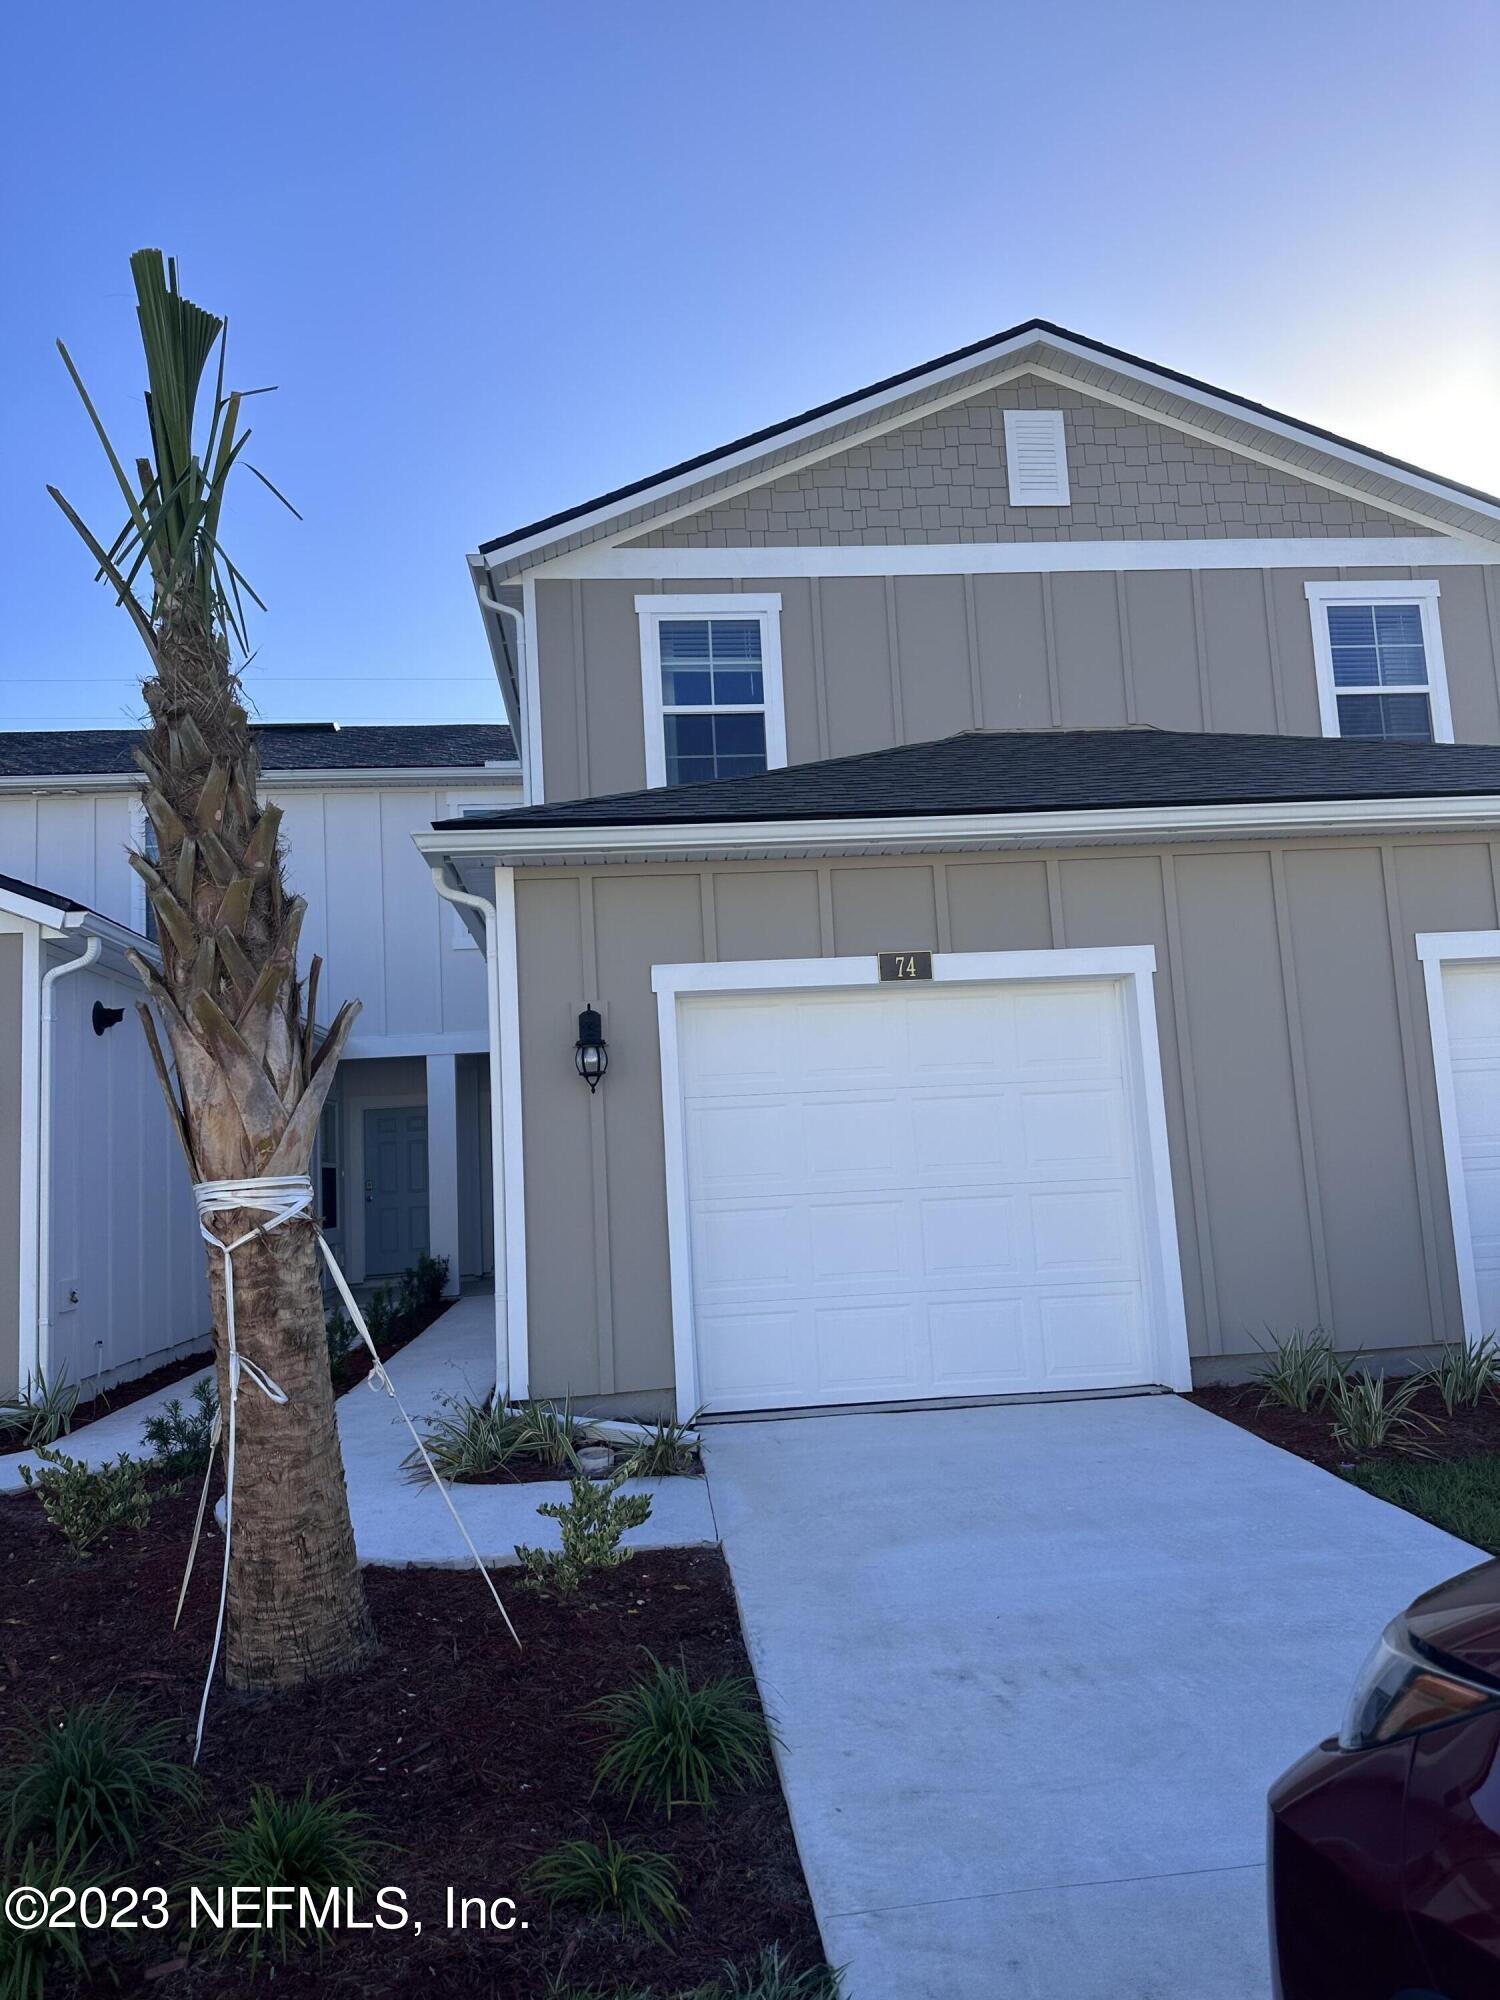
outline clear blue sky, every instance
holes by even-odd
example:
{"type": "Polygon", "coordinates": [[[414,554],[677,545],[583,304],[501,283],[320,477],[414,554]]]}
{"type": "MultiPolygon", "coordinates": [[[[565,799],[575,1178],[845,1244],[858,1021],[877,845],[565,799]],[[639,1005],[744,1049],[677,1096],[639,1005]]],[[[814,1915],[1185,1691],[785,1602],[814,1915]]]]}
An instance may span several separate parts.
{"type": "Polygon", "coordinates": [[[0,726],[113,725],[136,715],[137,644],[42,489],[50,478],[103,527],[116,525],[107,476],[51,344],[65,337],[121,442],[139,426],[139,367],[125,258],[145,242],[177,255],[191,296],[230,316],[233,380],[281,387],[256,407],[253,455],[305,512],[298,526],[247,480],[227,529],[230,546],[267,601],[249,685],[265,718],[482,719],[500,712],[463,556],[490,535],[1026,317],[1042,314],[1493,490],[1500,485],[1500,9],[1493,0],[1043,7],[900,0],[605,5],[301,0],[177,8],[167,29],[139,9],[75,0],[9,12],[0,118],[3,548],[10,571],[0,662],[0,726]]]}

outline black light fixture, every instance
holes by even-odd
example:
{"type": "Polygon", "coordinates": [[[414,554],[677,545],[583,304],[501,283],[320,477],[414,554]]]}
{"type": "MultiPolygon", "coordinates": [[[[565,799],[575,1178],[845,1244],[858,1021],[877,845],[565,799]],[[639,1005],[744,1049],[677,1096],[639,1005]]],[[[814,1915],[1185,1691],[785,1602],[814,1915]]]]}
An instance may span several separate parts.
{"type": "Polygon", "coordinates": [[[575,1066],[579,1075],[586,1081],[591,1093],[595,1092],[608,1067],[608,1050],[603,1034],[602,1015],[590,1005],[582,1011],[578,1018],[578,1037],[575,1047],[575,1066]]]}
{"type": "Polygon", "coordinates": [[[97,1037],[101,1037],[112,1027],[124,1018],[125,1008],[109,1008],[96,1000],[93,1005],[91,1015],[93,1031],[97,1037]]]}

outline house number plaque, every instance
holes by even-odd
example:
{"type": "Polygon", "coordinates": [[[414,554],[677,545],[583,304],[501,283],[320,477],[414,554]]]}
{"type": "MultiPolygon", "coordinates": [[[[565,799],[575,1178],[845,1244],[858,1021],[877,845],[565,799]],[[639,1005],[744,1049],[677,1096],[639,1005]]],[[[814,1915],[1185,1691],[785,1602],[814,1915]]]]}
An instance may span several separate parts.
{"type": "Polygon", "coordinates": [[[878,957],[879,977],[881,981],[932,980],[932,952],[920,951],[879,953],[878,957]]]}

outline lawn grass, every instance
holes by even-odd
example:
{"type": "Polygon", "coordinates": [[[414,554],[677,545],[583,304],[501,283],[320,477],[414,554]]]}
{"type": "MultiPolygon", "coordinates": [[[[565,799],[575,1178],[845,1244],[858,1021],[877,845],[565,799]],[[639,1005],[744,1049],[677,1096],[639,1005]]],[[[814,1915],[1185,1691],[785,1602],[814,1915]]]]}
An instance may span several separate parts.
{"type": "Polygon", "coordinates": [[[1493,1554],[1500,1553],[1500,1453],[1445,1460],[1372,1460],[1350,1467],[1343,1475],[1365,1490],[1426,1519],[1450,1533],[1493,1554]]]}

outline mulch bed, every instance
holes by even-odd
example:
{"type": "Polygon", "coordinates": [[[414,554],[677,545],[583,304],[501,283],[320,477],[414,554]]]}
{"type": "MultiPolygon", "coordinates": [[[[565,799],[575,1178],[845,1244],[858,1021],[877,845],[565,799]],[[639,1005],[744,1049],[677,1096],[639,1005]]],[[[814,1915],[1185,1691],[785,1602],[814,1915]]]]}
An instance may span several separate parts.
{"type": "MultiPolygon", "coordinates": [[[[215,1688],[202,1763],[208,1820],[241,1815],[256,1782],[296,1795],[309,1777],[366,1811],[393,1850],[378,1879],[401,1888],[423,1932],[342,1934],[322,1957],[298,1952],[284,1969],[272,1959],[252,1981],[244,1963],[177,1959],[177,1944],[137,1932],[135,1943],[93,1944],[94,1980],[76,1990],[62,1977],[46,1991],[235,2000],[250,1990],[317,2000],[540,2000],[553,1976],[572,1986],[645,1987],[676,1994],[777,1941],[797,1968],[819,1962],[821,1948],[779,1787],[725,1796],[711,1815],[681,1809],[668,1821],[644,1804],[629,1813],[610,1795],[590,1796],[600,1737],[576,1712],[597,1696],[619,1689],[643,1665],[643,1647],[700,1675],[749,1672],[727,1572],[718,1551],[645,1552],[565,1600],[523,1589],[515,1570],[494,1573],[524,1643],[518,1652],[472,1571],[367,1569],[365,1576],[382,1651],[365,1673],[288,1697],[250,1699],[215,1688]],[[620,1933],[611,1921],[553,1914],[521,1884],[527,1866],[559,1841],[606,1830],[673,1860],[690,1917],[668,1949],[620,1933]],[[445,1891],[515,1899],[528,1930],[485,1936],[445,1928],[445,1891]]],[[[0,1500],[0,1724],[119,1690],[182,1727],[185,1757],[209,1648],[221,1545],[210,1536],[179,1631],[170,1629],[195,1496],[167,1492],[146,1531],[121,1533],[86,1561],[72,1559],[30,1495],[0,1500]]],[[[167,1827],[151,1837],[130,1881],[183,1883],[193,1830],[167,1827]]]]}
{"type": "MultiPolygon", "coordinates": [[[[382,1362],[386,1362],[435,1322],[456,1301],[444,1298],[432,1304],[418,1307],[411,1313],[394,1320],[385,1334],[376,1340],[376,1347],[382,1362]]],[[[366,1343],[356,1335],[354,1343],[333,1367],[332,1374],[335,1395],[340,1396],[367,1379],[373,1364],[366,1343]]]]}
{"type": "MultiPolygon", "coordinates": [[[[1331,1414],[1321,1410],[1303,1413],[1272,1405],[1261,1407],[1262,1388],[1252,1385],[1200,1387],[1184,1399],[1251,1431],[1271,1443],[1329,1469],[1375,1460],[1410,1460],[1410,1453],[1390,1448],[1355,1453],[1333,1440],[1331,1414]]],[[[1425,1388],[1413,1400],[1412,1409],[1438,1426],[1419,1434],[1424,1457],[1453,1459],[1500,1451],[1500,1400],[1490,1395],[1475,1409],[1460,1408],[1449,1417],[1435,1389],[1425,1388]]]]}

